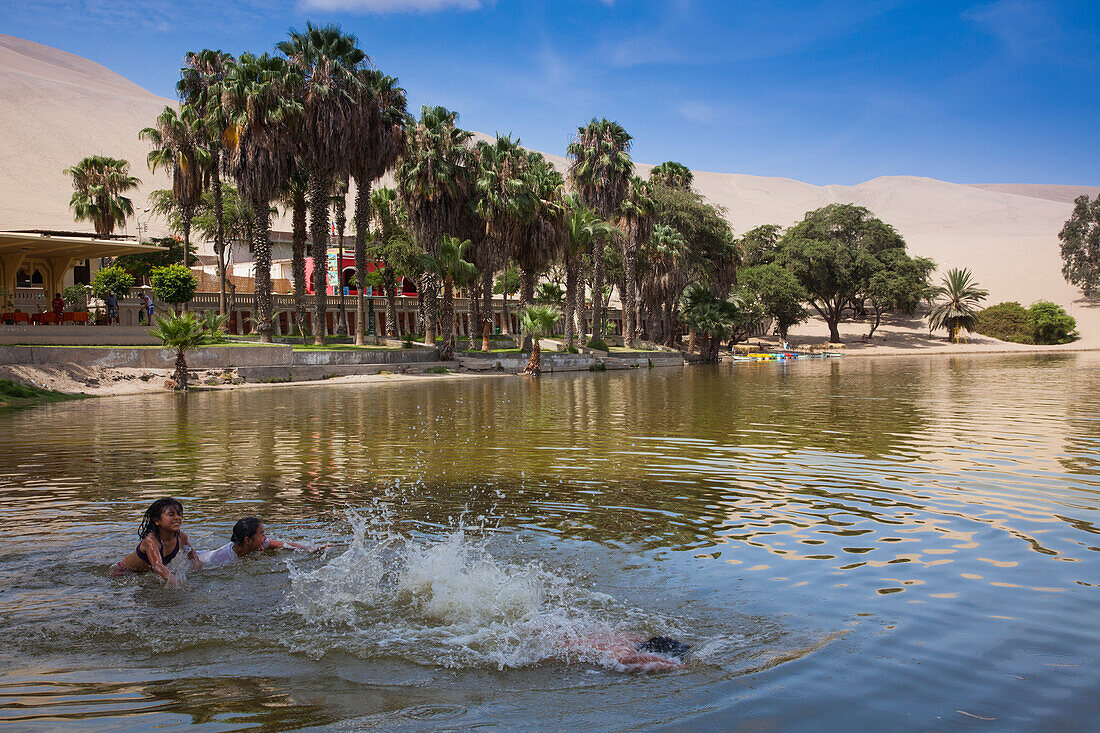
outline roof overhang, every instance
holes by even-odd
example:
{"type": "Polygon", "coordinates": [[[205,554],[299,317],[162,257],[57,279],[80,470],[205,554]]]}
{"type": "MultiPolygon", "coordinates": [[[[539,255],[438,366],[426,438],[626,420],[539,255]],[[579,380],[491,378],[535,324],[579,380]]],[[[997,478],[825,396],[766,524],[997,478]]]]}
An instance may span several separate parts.
{"type": "Polygon", "coordinates": [[[94,237],[62,236],[33,232],[0,232],[0,255],[16,255],[21,254],[28,258],[37,257],[68,257],[72,259],[87,259],[99,257],[114,257],[123,255],[164,252],[165,248],[154,245],[139,244],[134,241],[98,239],[94,237]]]}

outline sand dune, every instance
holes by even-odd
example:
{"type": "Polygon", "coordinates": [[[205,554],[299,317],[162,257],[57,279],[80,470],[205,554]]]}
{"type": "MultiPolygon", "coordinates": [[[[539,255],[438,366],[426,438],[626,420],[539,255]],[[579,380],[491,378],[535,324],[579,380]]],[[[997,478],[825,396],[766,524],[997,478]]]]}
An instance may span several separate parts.
{"type": "MultiPolygon", "coordinates": [[[[911,176],[884,176],[853,186],[817,186],[789,179],[697,171],[695,187],[709,199],[727,208],[729,219],[738,233],[763,223],[790,225],[812,209],[837,201],[864,205],[901,232],[913,253],[933,258],[942,268],[967,266],[990,292],[990,303],[1015,299],[1027,304],[1041,298],[1061,303],[1077,318],[1083,339],[1100,347],[1100,304],[1083,302],[1078,291],[1063,282],[1057,235],[1072,209],[1072,199],[1080,193],[1098,194],[1100,187],[1011,184],[958,184],[911,176]]],[[[87,224],[74,224],[68,206],[72,186],[61,170],[88,154],[101,153],[128,159],[143,183],[135,198],[135,210],[144,210],[148,191],[167,186],[167,176],[149,174],[144,162],[149,147],[136,136],[171,100],[158,97],[104,67],[68,53],[9,36],[0,36],[0,172],[0,229],[48,228],[92,231],[87,224]]],[[[150,234],[164,232],[163,222],[150,221],[150,234]]],[[[561,169],[567,163],[561,155],[547,156],[561,169]]],[[[639,164],[639,173],[646,174],[651,166],[639,164]]]]}

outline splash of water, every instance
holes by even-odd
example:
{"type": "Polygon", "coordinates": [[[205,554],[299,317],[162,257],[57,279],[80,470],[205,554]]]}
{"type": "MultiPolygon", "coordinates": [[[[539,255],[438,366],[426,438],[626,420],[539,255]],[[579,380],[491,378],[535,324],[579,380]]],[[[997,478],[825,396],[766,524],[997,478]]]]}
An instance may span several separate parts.
{"type": "Polygon", "coordinates": [[[464,668],[529,666],[552,660],[589,663],[613,669],[625,668],[599,641],[637,635],[637,629],[675,629],[678,624],[653,612],[629,607],[608,595],[584,588],[534,562],[504,560],[490,552],[490,534],[459,521],[457,526],[435,535],[404,535],[395,531],[384,505],[368,512],[347,512],[353,536],[348,550],[316,569],[302,569],[288,562],[293,609],[304,622],[301,650],[318,656],[337,649],[368,658],[395,657],[423,664],[464,668]]]}

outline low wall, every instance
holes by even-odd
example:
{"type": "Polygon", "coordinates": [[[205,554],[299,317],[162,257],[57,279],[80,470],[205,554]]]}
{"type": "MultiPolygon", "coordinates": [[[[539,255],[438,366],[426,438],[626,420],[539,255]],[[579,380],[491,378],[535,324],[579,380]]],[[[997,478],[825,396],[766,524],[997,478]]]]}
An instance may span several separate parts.
{"type": "MultiPolygon", "coordinates": [[[[0,364],[32,364],[37,365],[75,363],[81,365],[108,368],[174,368],[176,351],[158,348],[94,347],[0,346],[0,364]]],[[[209,369],[245,366],[291,366],[291,347],[284,345],[252,346],[207,346],[187,352],[188,367],[192,369],[209,369]]]]}
{"type": "MultiPolygon", "coordinates": [[[[680,354],[667,352],[629,352],[612,356],[601,356],[597,354],[566,354],[543,351],[541,355],[541,367],[544,372],[579,371],[587,371],[595,369],[605,369],[609,370],[671,366],[682,366],[685,362],[680,354]]],[[[490,369],[501,369],[507,371],[520,371],[525,368],[529,360],[529,354],[490,354],[470,355],[458,358],[459,363],[465,368],[480,371],[490,369]]]]}
{"type": "Polygon", "coordinates": [[[396,350],[373,350],[369,349],[355,350],[311,351],[294,351],[292,364],[296,366],[312,366],[390,364],[430,362],[438,361],[438,350],[431,348],[413,348],[396,350]]]}
{"type": "Polygon", "coordinates": [[[149,335],[147,326],[136,326],[36,325],[0,325],[0,345],[28,344],[35,345],[159,345],[161,341],[149,335]]]}

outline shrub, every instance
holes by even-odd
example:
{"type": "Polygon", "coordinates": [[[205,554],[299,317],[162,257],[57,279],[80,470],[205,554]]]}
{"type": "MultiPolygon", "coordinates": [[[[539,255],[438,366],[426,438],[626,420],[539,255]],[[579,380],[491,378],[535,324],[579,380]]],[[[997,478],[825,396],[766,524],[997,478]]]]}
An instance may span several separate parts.
{"type": "Polygon", "coordinates": [[[985,309],[978,314],[976,332],[1001,340],[1024,344],[1042,344],[1046,345],[1068,343],[1076,338],[1075,319],[1068,315],[1062,307],[1048,301],[1039,301],[1026,309],[1017,302],[1005,302],[985,309]]]}
{"type": "Polygon", "coordinates": [[[67,287],[62,290],[62,297],[66,304],[74,311],[85,311],[87,306],[88,289],[85,285],[75,284],[67,287]]]}
{"type": "Polygon", "coordinates": [[[1028,311],[1033,323],[1036,344],[1061,344],[1073,341],[1076,337],[1075,329],[1076,325],[1075,319],[1067,314],[1061,306],[1049,301],[1040,301],[1033,304],[1028,311]]]}
{"type": "Polygon", "coordinates": [[[605,341],[601,339],[592,338],[586,345],[587,348],[603,351],[609,351],[609,348],[605,341]]]}
{"type": "Polygon", "coordinates": [[[980,311],[978,317],[976,331],[981,334],[1005,341],[1026,344],[1035,344],[1035,340],[1033,320],[1027,309],[1017,302],[1003,302],[980,311]]]}
{"type": "Polygon", "coordinates": [[[155,268],[150,273],[150,281],[154,294],[160,299],[168,303],[177,304],[185,303],[191,300],[197,288],[197,280],[188,268],[180,264],[174,264],[155,268]]]}
{"type": "Polygon", "coordinates": [[[92,288],[94,295],[98,298],[105,298],[109,291],[113,291],[116,296],[120,298],[126,297],[135,284],[134,276],[117,266],[112,266],[99,270],[93,279],[92,288]]]}

